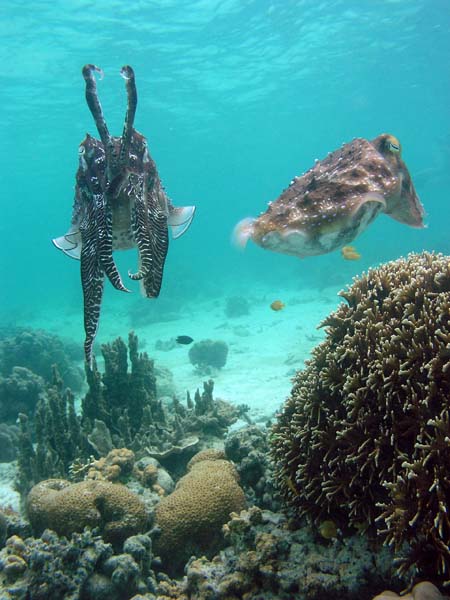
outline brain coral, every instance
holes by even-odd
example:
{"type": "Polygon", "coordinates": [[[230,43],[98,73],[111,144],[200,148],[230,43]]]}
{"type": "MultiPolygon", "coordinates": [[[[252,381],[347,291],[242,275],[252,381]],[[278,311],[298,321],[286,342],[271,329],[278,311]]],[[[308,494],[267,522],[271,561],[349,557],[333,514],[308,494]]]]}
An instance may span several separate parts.
{"type": "Polygon", "coordinates": [[[73,483],[60,479],[50,479],[39,483],[32,488],[28,495],[27,502],[27,511],[29,519],[35,533],[39,534],[46,528],[51,529],[60,535],[69,536],[73,533],[81,531],[86,527],[92,528],[99,527],[103,539],[118,545],[131,535],[144,531],[148,523],[148,517],[145,506],[138,496],[123,485],[102,481],[87,480],[79,483],[73,483]]]}
{"type": "Polygon", "coordinates": [[[296,374],[292,391],[273,429],[271,439],[272,453],[276,463],[277,481],[289,504],[316,521],[331,518],[342,525],[373,529],[398,550],[407,541],[411,550],[400,561],[400,572],[405,574],[409,566],[422,575],[431,574],[447,581],[450,577],[450,480],[448,476],[450,461],[450,257],[423,252],[382,265],[355,279],[352,285],[340,294],[346,301],[321,324],[326,327],[327,338],[314,351],[304,370],[296,374]]]}
{"type": "Polygon", "coordinates": [[[244,494],[237,481],[238,475],[231,462],[214,457],[214,453],[203,452],[192,459],[189,472],[180,479],[174,492],[161,500],[156,509],[156,523],[162,533],[155,543],[155,553],[160,555],[169,571],[174,572],[181,569],[192,554],[214,553],[219,548],[223,540],[221,528],[229,519],[231,512],[240,512],[245,506],[244,494]]]}

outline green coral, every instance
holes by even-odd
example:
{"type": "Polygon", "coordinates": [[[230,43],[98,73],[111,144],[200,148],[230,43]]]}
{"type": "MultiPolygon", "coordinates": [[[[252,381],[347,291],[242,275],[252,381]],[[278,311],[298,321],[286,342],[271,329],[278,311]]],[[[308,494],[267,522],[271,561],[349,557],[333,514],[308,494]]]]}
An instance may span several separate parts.
{"type": "Polygon", "coordinates": [[[347,301],[323,322],[328,337],[315,350],[305,369],[296,375],[292,392],[274,426],[271,438],[272,451],[276,466],[278,484],[288,502],[301,515],[307,515],[316,521],[331,518],[342,525],[375,530],[399,552],[406,541],[412,550],[401,562],[401,573],[414,566],[411,576],[417,571],[423,576],[429,573],[448,581],[450,574],[450,482],[447,474],[450,461],[450,324],[450,258],[425,252],[382,265],[358,278],[341,296],[347,301]]]}
{"type": "Polygon", "coordinates": [[[207,452],[193,457],[189,472],[180,479],[174,492],[161,500],[156,509],[155,522],[161,530],[161,535],[155,542],[155,552],[160,554],[168,571],[176,572],[181,569],[192,554],[210,554],[218,550],[223,543],[222,526],[228,521],[230,513],[242,510],[246,504],[244,494],[238,483],[238,475],[231,462],[221,459],[214,459],[214,453],[207,452]]]}

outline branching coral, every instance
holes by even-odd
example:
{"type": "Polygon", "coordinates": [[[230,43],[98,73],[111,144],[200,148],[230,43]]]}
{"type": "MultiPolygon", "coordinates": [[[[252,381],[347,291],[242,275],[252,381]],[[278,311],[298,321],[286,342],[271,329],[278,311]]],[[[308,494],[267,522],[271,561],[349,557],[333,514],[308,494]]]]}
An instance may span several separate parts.
{"type": "Polygon", "coordinates": [[[450,577],[450,483],[447,466],[450,462],[450,418],[448,401],[450,394],[450,257],[425,252],[382,265],[357,279],[340,295],[348,301],[322,323],[327,333],[327,339],[316,348],[304,371],[297,373],[291,395],[273,429],[271,441],[279,485],[289,503],[301,514],[306,514],[317,520],[329,517],[351,526],[376,530],[399,551],[405,541],[412,547],[409,556],[401,561],[401,572],[412,566],[422,574],[430,573],[448,581],[450,577]]]}

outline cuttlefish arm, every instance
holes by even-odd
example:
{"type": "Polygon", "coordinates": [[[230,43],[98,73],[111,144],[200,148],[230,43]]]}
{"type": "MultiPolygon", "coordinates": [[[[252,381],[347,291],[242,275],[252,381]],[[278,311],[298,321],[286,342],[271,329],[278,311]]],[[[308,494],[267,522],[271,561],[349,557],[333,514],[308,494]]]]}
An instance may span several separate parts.
{"type": "Polygon", "coordinates": [[[85,213],[81,223],[79,233],[81,237],[81,250],[80,254],[81,268],[81,277],[84,306],[84,321],[85,337],[84,348],[86,361],[90,368],[92,368],[93,355],[93,344],[98,328],[104,283],[104,272],[98,254],[98,249],[97,226],[95,216],[96,209],[93,203],[89,203],[86,207],[85,213]]]}

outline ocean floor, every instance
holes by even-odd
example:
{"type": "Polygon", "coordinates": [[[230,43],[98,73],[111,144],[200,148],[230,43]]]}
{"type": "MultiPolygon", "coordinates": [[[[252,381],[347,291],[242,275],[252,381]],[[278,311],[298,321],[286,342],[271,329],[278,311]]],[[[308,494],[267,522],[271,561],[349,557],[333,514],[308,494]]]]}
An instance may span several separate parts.
{"type": "MultiPolygon", "coordinates": [[[[246,315],[230,317],[226,313],[227,300],[232,297],[243,297],[236,293],[184,302],[182,307],[128,296],[119,302],[110,295],[104,300],[96,348],[98,352],[102,343],[109,342],[119,336],[126,340],[129,331],[134,330],[138,337],[141,350],[145,350],[154,361],[156,369],[171,371],[172,380],[165,378],[161,395],[170,395],[174,392],[181,401],[186,397],[186,390],[193,394],[209,377],[215,381],[214,396],[238,404],[247,404],[250,408],[250,417],[256,421],[265,420],[281,407],[291,388],[291,378],[309,356],[312,349],[323,339],[324,332],[316,327],[339,304],[338,287],[331,287],[318,290],[312,289],[278,290],[276,298],[272,291],[262,287],[252,289],[251,296],[244,296],[250,310],[246,315]],[[189,346],[173,343],[178,335],[190,335],[195,342],[206,339],[225,341],[229,348],[226,365],[210,375],[198,373],[189,360],[189,346]],[[279,298],[285,305],[283,310],[273,311],[269,305],[279,298]]],[[[61,311],[40,312],[29,326],[40,327],[59,335],[81,343],[83,339],[81,304],[79,310],[70,312],[62,306],[61,311]]],[[[101,358],[97,357],[101,368],[101,358]]]]}

